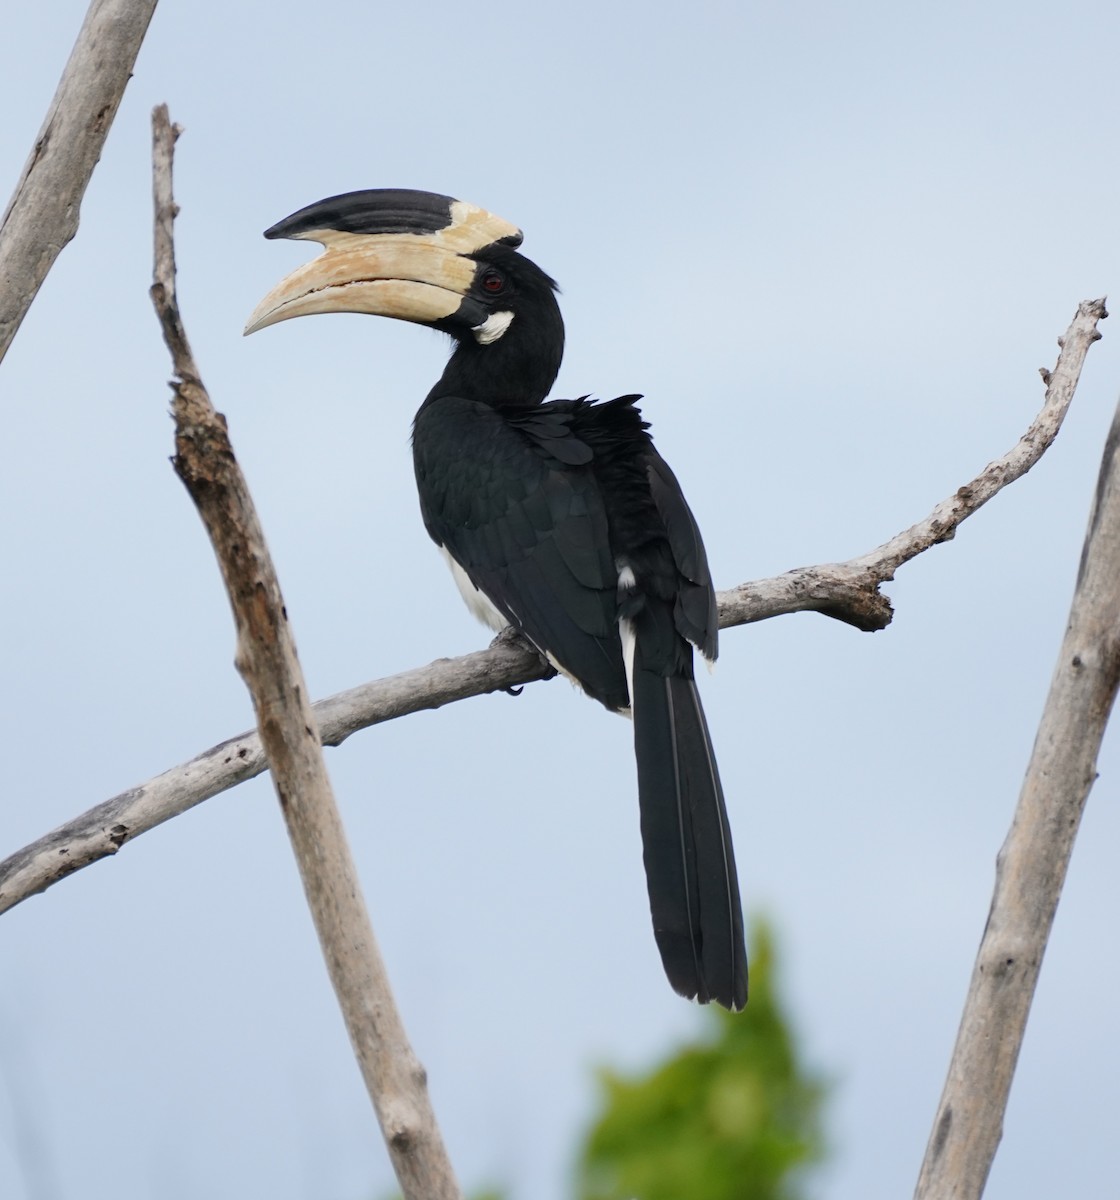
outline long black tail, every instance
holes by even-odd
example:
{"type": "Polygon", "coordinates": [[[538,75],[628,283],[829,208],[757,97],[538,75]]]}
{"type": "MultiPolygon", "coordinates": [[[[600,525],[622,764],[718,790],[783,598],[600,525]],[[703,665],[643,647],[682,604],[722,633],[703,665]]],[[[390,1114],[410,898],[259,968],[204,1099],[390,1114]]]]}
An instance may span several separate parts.
{"type": "Polygon", "coordinates": [[[694,679],[680,675],[668,676],[643,668],[640,637],[635,652],[631,692],[644,858],[654,931],[666,973],[675,992],[703,1003],[714,1001],[734,1011],[743,1008],[747,998],[747,965],[738,882],[724,798],[709,734],[694,679]]]}

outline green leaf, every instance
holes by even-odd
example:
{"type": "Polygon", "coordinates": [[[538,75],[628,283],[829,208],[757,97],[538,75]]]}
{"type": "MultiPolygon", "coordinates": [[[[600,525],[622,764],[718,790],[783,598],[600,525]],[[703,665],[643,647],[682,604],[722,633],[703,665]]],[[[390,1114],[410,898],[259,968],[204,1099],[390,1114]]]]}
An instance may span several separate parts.
{"type": "Polygon", "coordinates": [[[753,924],[750,999],[745,1011],[734,1015],[714,1006],[704,1011],[705,1033],[647,1074],[628,1078],[605,1069],[600,1073],[604,1105],[587,1138],[579,1171],[580,1200],[801,1200],[804,1170],[825,1155],[820,1115],[826,1091],[824,1081],[803,1068],[776,994],[774,937],[768,925],[760,919],[753,924]]]}

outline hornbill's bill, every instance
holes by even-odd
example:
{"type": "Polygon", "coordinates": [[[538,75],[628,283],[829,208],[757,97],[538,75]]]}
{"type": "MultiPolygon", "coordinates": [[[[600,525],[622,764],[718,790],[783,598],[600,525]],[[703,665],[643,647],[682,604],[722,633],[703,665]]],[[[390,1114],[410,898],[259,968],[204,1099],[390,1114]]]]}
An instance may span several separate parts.
{"type": "Polygon", "coordinates": [[[414,420],[413,448],[422,517],[473,612],[496,629],[514,625],[558,668],[611,711],[633,714],[644,859],[655,935],[669,981],[680,994],[738,1009],[747,1001],[747,970],[737,878],[726,811],[710,738],[694,680],[693,645],[710,661],[717,653],[717,607],[701,536],[676,479],[654,447],[633,395],[607,401],[545,400],[562,360],[564,330],[552,279],[518,251],[523,234],[508,222],[469,204],[426,192],[382,189],[335,196],[303,209],[268,229],[265,237],[316,240],[326,252],[287,277],[257,306],[246,333],[298,315],[341,311],[377,314],[427,325],[451,335],[456,348],[414,420]]]}

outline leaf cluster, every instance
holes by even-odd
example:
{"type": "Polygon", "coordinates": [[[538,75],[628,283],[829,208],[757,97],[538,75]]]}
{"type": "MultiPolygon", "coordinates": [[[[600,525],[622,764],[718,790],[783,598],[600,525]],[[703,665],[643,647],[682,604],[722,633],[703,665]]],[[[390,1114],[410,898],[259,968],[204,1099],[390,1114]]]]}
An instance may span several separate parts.
{"type": "Polygon", "coordinates": [[[761,920],[753,925],[750,1000],[744,1013],[733,1014],[714,1007],[705,1011],[705,1033],[647,1074],[628,1078],[609,1070],[602,1070],[603,1110],[589,1134],[580,1167],[579,1197],[587,1200],[800,1200],[804,1168],[824,1157],[821,1111],[826,1085],[803,1068],[775,990],[775,951],[772,930],[761,920]]]}

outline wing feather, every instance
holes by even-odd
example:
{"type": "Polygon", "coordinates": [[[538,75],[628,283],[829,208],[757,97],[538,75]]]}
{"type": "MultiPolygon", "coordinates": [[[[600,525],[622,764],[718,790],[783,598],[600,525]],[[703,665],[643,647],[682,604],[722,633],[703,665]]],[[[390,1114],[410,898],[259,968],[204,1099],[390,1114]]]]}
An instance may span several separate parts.
{"type": "Polygon", "coordinates": [[[532,410],[532,419],[523,421],[485,405],[445,397],[418,415],[414,431],[414,450],[423,518],[434,541],[445,547],[476,587],[544,652],[590,694],[614,709],[627,707],[628,695],[617,629],[617,570],[611,553],[608,523],[601,488],[589,466],[592,450],[570,431],[570,411],[559,407],[550,421],[550,407],[532,410]]]}

